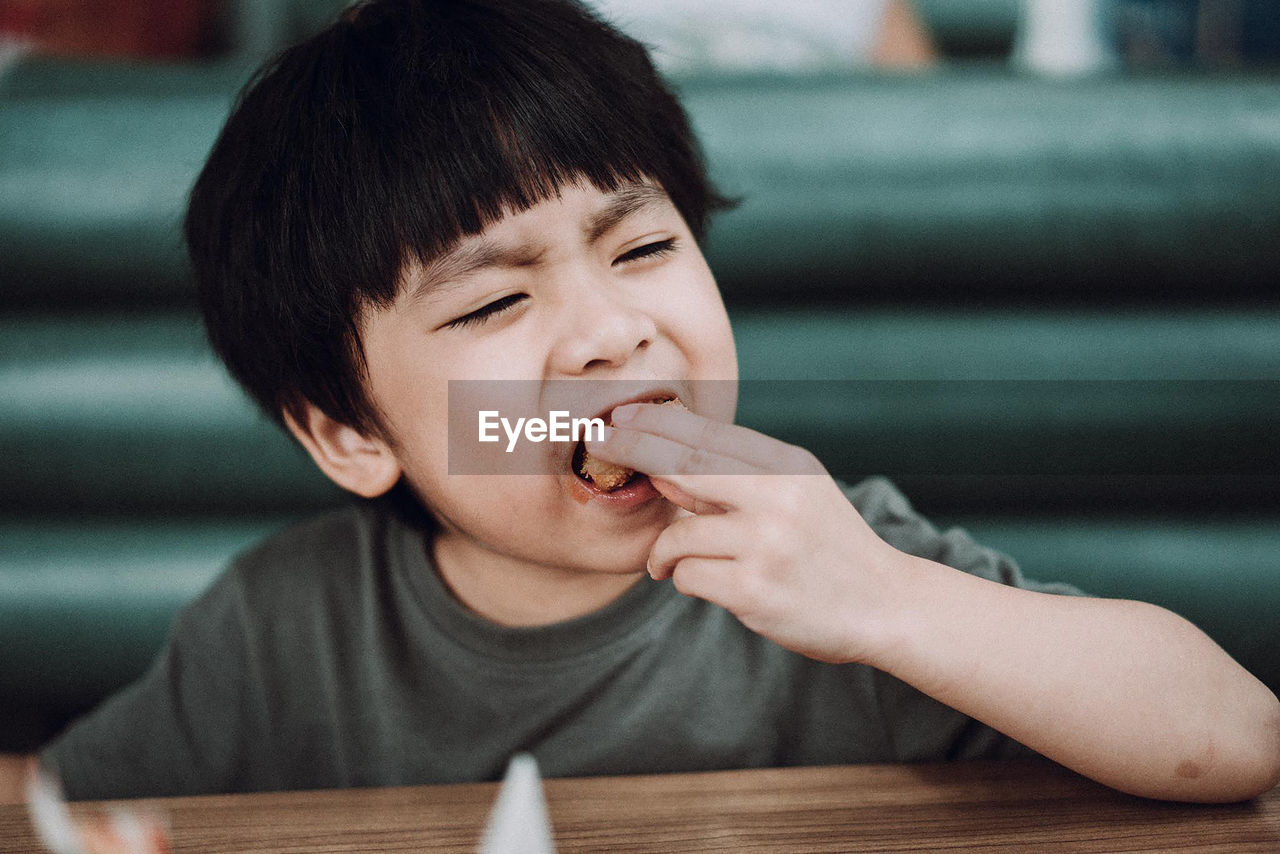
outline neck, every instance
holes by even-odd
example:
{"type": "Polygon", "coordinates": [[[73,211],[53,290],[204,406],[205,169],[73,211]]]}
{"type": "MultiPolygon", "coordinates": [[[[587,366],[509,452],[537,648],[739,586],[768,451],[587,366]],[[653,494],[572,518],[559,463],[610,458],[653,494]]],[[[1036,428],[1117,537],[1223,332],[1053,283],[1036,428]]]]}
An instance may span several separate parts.
{"type": "Polygon", "coordinates": [[[591,613],[611,603],[634,585],[646,573],[607,573],[578,571],[528,562],[488,550],[459,534],[441,530],[431,543],[433,558],[443,581],[457,599],[471,611],[499,625],[510,627],[533,627],[565,621],[591,613]]]}

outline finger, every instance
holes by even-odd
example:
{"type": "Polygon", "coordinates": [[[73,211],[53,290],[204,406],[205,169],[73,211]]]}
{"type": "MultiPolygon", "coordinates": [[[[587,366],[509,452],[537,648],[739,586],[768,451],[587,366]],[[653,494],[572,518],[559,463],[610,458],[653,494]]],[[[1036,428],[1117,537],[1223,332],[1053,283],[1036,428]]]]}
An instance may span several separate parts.
{"type": "Polygon", "coordinates": [[[651,550],[648,562],[648,573],[656,580],[662,580],[670,576],[676,564],[682,559],[690,557],[733,559],[740,554],[743,540],[742,519],[724,515],[686,517],[669,525],[658,538],[651,550]]]}
{"type": "Polygon", "coordinates": [[[739,425],[713,420],[679,407],[648,403],[625,404],[612,411],[612,421],[614,425],[657,435],[690,447],[700,448],[718,456],[742,461],[765,470],[774,470],[780,463],[784,466],[794,466],[797,448],[772,437],[739,425]]]}
{"type": "Polygon", "coordinates": [[[725,512],[726,508],[697,498],[685,492],[673,484],[655,476],[650,476],[650,481],[657,491],[666,499],[689,513],[696,515],[706,515],[717,514],[725,512]]]}
{"type": "Polygon", "coordinates": [[[591,454],[614,464],[623,465],[660,477],[684,474],[728,474],[743,475],[756,473],[760,470],[751,464],[701,448],[687,445],[663,436],[624,427],[605,427],[603,443],[593,438],[587,441],[586,445],[591,454]]]}
{"type": "Polygon", "coordinates": [[[736,561],[725,559],[697,557],[686,557],[676,563],[671,576],[673,584],[680,593],[686,596],[702,599],[732,610],[724,599],[733,589],[732,579],[736,561]]]}
{"type": "Polygon", "coordinates": [[[742,461],[723,457],[658,436],[624,428],[606,428],[603,441],[593,439],[586,443],[587,450],[594,456],[617,465],[626,466],[666,482],[677,490],[678,504],[694,512],[698,506],[711,505],[720,509],[739,506],[750,499],[757,475],[764,476],[758,469],[742,461]]]}

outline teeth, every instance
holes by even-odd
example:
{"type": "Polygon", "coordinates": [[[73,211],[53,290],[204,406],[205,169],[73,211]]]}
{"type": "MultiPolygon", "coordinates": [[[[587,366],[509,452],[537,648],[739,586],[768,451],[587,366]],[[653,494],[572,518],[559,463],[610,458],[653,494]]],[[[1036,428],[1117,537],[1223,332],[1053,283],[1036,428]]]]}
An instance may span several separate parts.
{"type": "MultiPolygon", "coordinates": [[[[584,447],[578,473],[604,491],[613,491],[626,484],[635,474],[635,470],[596,459],[584,447]]],[[[656,399],[652,402],[664,405],[675,405],[681,409],[688,410],[677,397],[665,400],[656,399]]]]}

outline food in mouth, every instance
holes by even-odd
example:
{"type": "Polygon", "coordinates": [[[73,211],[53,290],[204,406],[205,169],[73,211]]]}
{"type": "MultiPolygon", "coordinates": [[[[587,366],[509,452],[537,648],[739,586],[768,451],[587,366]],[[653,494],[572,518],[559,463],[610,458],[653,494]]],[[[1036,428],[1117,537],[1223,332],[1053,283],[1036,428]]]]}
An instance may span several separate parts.
{"type": "MultiPolygon", "coordinates": [[[[636,475],[635,470],[610,463],[592,456],[583,445],[579,445],[575,458],[575,471],[584,479],[590,482],[602,491],[608,492],[616,490],[631,481],[636,475]]],[[[683,410],[688,410],[677,397],[665,400],[657,399],[650,402],[665,406],[673,405],[683,410]]]]}

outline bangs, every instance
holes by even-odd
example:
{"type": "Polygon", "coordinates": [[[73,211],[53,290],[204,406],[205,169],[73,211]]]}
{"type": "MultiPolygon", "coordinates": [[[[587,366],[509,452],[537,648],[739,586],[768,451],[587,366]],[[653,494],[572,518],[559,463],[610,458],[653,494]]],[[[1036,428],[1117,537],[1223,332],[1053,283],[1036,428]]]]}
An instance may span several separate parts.
{"type": "Polygon", "coordinates": [[[727,205],[707,181],[702,157],[681,106],[654,70],[644,47],[602,22],[575,0],[372,0],[354,7],[329,29],[276,57],[243,90],[192,192],[186,223],[187,241],[210,342],[239,382],[278,424],[286,412],[300,420],[309,401],[333,418],[367,433],[379,433],[379,419],[365,391],[365,367],[359,329],[364,311],[393,304],[408,263],[429,264],[467,236],[478,234],[505,215],[551,198],[568,184],[588,182],[606,193],[642,180],[659,184],[700,241],[710,212],[727,205]]]}
{"type": "Polygon", "coordinates": [[[348,24],[354,45],[343,48],[349,74],[332,75],[344,89],[330,103],[351,106],[329,118],[334,132],[319,136],[336,147],[310,159],[312,187],[332,189],[339,197],[318,200],[308,211],[342,210],[351,216],[337,228],[348,235],[364,234],[363,245],[381,250],[363,255],[374,266],[355,272],[363,300],[377,306],[394,300],[400,273],[410,260],[428,264],[465,237],[478,234],[509,212],[520,212],[557,195],[564,185],[585,181],[606,192],[649,179],[663,187],[698,239],[703,236],[708,209],[724,204],[705,183],[703,166],[682,110],[656,74],[643,47],[604,25],[583,9],[573,16],[562,14],[565,3],[546,3],[543,15],[517,13],[507,4],[448,4],[416,4],[410,24],[378,20],[377,7],[358,10],[348,24]],[[539,46],[537,50],[512,53],[510,43],[539,46]],[[366,163],[368,174],[352,174],[366,163]]]}

